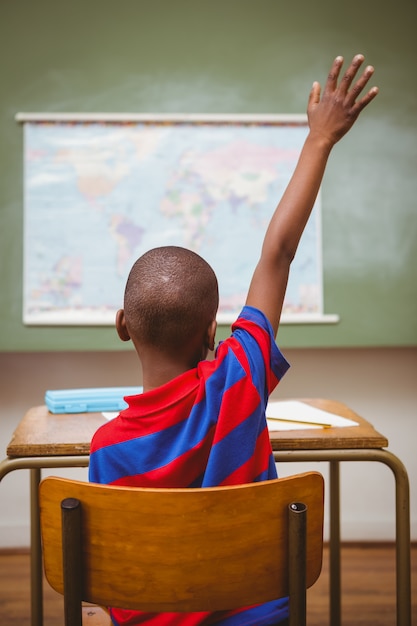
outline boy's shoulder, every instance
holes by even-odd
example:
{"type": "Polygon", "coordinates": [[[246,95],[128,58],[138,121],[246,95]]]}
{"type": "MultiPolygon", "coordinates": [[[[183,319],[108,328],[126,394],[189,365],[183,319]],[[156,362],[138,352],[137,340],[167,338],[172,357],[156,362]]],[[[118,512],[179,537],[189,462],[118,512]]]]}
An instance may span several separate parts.
{"type": "Polygon", "coordinates": [[[117,436],[115,440],[115,434],[120,431],[120,424],[121,418],[120,413],[118,415],[109,419],[100,426],[98,428],[95,432],[91,440],[90,447],[90,455],[97,450],[97,449],[115,444],[117,441],[117,436]]]}

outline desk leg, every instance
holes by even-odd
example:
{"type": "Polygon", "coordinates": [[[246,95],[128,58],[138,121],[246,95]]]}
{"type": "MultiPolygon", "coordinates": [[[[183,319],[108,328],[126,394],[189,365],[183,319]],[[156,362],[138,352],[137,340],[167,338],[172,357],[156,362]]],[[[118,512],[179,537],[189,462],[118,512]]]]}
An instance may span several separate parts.
{"type": "Polygon", "coordinates": [[[41,468],[32,468],[30,471],[31,525],[31,606],[32,626],[42,626],[43,622],[43,580],[42,559],[39,512],[39,485],[41,478],[41,468]]]}
{"type": "Polygon", "coordinates": [[[330,622],[331,626],[340,626],[341,622],[341,576],[340,553],[340,465],[338,461],[330,461],[329,465],[330,469],[330,569],[330,622]]]}
{"type": "Polygon", "coordinates": [[[54,468],[87,467],[89,463],[89,455],[75,456],[37,457],[25,457],[7,458],[0,462],[0,481],[10,472],[20,469],[30,469],[31,525],[31,607],[32,611],[31,626],[42,626],[43,622],[43,570],[40,531],[39,502],[39,486],[42,468],[54,468]]]}
{"type": "Polygon", "coordinates": [[[411,557],[410,534],[410,510],[409,481],[407,472],[402,462],[393,454],[388,451],[383,451],[383,456],[382,461],[388,465],[392,471],[395,477],[396,499],[396,575],[397,597],[397,626],[411,626],[411,557]]]}
{"type": "MultiPolygon", "coordinates": [[[[328,461],[333,468],[336,461],[373,461],[382,463],[391,468],[395,478],[396,516],[396,572],[397,626],[411,626],[411,572],[410,527],[410,502],[408,474],[404,465],[393,453],[384,449],[342,449],[338,450],[310,450],[288,451],[274,451],[275,462],[313,462],[328,461]]],[[[333,499],[334,495],[331,490],[336,489],[337,480],[333,480],[330,486],[331,508],[336,508],[336,503],[333,499]]],[[[331,587],[331,605],[336,599],[336,589],[331,587]]],[[[335,611],[331,624],[335,626],[340,624],[335,611]]],[[[338,581],[339,589],[339,603],[340,601],[340,581],[338,581]]],[[[336,543],[335,547],[340,548],[340,543],[336,543]]],[[[339,497],[339,491],[337,491],[337,500],[339,497]]],[[[331,473],[337,470],[331,469],[331,473]]],[[[339,514],[335,511],[334,516],[339,514]]]]}

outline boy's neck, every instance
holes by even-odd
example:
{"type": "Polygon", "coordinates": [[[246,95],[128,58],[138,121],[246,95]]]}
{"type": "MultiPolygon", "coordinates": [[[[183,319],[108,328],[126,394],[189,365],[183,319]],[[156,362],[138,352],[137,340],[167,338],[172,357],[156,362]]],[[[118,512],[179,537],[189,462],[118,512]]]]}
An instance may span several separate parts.
{"type": "Polygon", "coordinates": [[[140,344],[134,341],[135,348],[142,365],[144,392],[157,388],[167,383],[188,371],[196,368],[200,361],[207,359],[209,352],[215,349],[216,320],[212,320],[204,332],[196,333],[194,337],[190,337],[179,349],[162,349],[150,344],[140,344]]]}
{"type": "Polygon", "coordinates": [[[163,370],[154,371],[148,376],[144,367],[143,370],[143,392],[151,391],[164,385],[188,370],[180,370],[177,368],[170,370],[169,369],[163,370]]]}
{"type": "Polygon", "coordinates": [[[143,380],[143,391],[146,392],[158,388],[197,366],[199,359],[193,359],[193,360],[181,358],[181,355],[172,357],[153,351],[145,351],[141,351],[140,358],[142,366],[143,380]]]}

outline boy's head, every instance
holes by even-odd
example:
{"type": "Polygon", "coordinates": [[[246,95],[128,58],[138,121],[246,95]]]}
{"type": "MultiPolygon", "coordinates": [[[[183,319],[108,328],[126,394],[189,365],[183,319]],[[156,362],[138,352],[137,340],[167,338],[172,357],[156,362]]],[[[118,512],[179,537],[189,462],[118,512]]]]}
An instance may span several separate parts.
{"type": "Polygon", "coordinates": [[[167,246],[153,249],[147,252],[136,261],[131,270],[126,284],[124,302],[124,324],[127,334],[120,330],[119,325],[120,320],[117,321],[119,335],[123,339],[132,339],[138,352],[142,346],[154,347],[162,352],[172,353],[182,349],[191,341],[195,341],[206,332],[211,323],[215,320],[218,307],[218,285],[216,275],[208,263],[196,253],[181,247],[167,246]]]}

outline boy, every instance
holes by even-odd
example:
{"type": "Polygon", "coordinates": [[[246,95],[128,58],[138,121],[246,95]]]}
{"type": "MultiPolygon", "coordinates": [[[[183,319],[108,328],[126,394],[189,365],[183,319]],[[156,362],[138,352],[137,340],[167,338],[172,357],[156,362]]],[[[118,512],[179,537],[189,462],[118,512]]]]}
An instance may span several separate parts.
{"type": "MultiPolygon", "coordinates": [[[[214,360],[206,360],[208,351],[214,349],[218,300],[217,280],[211,267],[195,253],[178,247],[157,248],[146,253],[133,266],[126,285],[124,308],[117,313],[116,327],[121,340],[132,340],[142,364],[144,394],[126,398],[129,406],[116,418],[99,429],[91,443],[90,481],[133,486],[185,487],[236,484],[270,479],[277,476],[264,415],[268,397],[289,366],[275,343],[291,262],[315,201],[330,152],[334,145],[351,127],[361,111],[379,92],[375,87],[359,97],[374,71],[369,65],[359,77],[355,77],[364,60],[363,55],[356,55],[338,85],[343,59],[338,56],[333,63],[322,96],[319,83],[314,82],[308,104],[309,132],[292,178],[272,218],[266,233],[260,259],[253,275],[244,309],[232,328],[232,336],[218,346],[214,360]]],[[[181,614],[177,613],[147,614],[111,608],[112,622],[117,625],[185,625],[218,624],[229,626],[285,624],[289,614],[286,598],[262,605],[228,612],[181,614]]]]}

